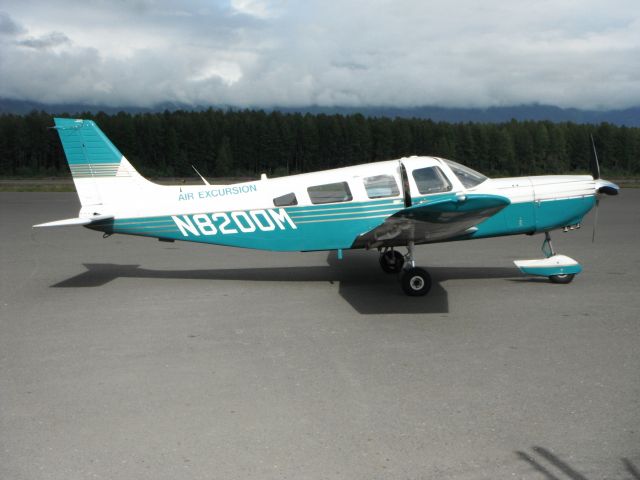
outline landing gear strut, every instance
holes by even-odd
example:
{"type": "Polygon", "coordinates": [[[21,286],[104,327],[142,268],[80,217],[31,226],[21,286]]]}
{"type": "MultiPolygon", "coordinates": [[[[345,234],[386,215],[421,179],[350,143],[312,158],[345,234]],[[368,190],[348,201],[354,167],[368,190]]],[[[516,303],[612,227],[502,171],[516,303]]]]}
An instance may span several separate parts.
{"type": "Polygon", "coordinates": [[[400,281],[403,291],[410,296],[424,296],[430,291],[432,282],[429,274],[424,268],[415,267],[414,252],[415,243],[410,241],[407,246],[408,252],[405,258],[404,267],[400,275],[400,281]]]}

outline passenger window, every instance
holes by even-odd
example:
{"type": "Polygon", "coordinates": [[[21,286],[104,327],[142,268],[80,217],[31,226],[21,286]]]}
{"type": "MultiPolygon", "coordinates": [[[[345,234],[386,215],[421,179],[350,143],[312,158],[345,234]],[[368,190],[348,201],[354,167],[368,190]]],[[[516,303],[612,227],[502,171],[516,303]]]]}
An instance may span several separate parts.
{"type": "Polygon", "coordinates": [[[298,204],[296,196],[294,193],[289,193],[273,199],[274,206],[278,207],[291,206],[298,204]]]}
{"type": "Polygon", "coordinates": [[[309,187],[307,190],[311,201],[314,204],[320,204],[340,202],[344,202],[352,200],[352,196],[347,182],[338,182],[340,183],[335,183],[309,187]]]}
{"type": "Polygon", "coordinates": [[[422,194],[429,194],[449,191],[453,188],[451,184],[439,167],[428,167],[426,168],[418,169],[413,171],[413,176],[419,191],[422,194]]]}
{"type": "Polygon", "coordinates": [[[364,178],[364,184],[367,194],[370,199],[388,197],[396,196],[400,193],[396,182],[393,176],[389,175],[379,175],[370,177],[364,178]]]}

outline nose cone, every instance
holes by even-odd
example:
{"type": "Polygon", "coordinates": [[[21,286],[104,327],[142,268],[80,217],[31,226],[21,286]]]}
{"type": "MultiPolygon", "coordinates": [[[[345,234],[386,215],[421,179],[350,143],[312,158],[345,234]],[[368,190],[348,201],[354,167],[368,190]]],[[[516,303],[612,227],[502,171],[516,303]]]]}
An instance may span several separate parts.
{"type": "Polygon", "coordinates": [[[604,194],[609,195],[618,195],[619,191],[619,186],[614,183],[601,179],[595,179],[595,187],[596,193],[604,194]]]}

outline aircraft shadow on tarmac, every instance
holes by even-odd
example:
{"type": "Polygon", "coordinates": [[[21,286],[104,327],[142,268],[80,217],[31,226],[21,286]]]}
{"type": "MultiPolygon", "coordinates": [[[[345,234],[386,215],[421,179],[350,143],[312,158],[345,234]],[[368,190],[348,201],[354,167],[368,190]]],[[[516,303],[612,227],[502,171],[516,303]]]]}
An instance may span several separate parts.
{"type": "Polygon", "coordinates": [[[119,278],[207,280],[221,280],[255,282],[320,282],[339,283],[339,294],[360,314],[396,314],[445,313],[449,312],[448,295],[441,283],[446,280],[461,279],[511,278],[519,274],[514,268],[473,268],[429,267],[433,282],[432,288],[428,296],[414,298],[405,296],[400,287],[395,275],[386,275],[381,272],[376,262],[371,262],[371,257],[355,256],[345,261],[338,261],[334,254],[329,254],[327,260],[328,266],[308,266],[257,268],[208,269],[188,270],[158,270],[142,268],[138,265],[104,264],[85,263],[86,271],[50,286],[54,288],[76,288],[99,287],[119,278]]]}
{"type": "MultiPolygon", "coordinates": [[[[515,452],[517,457],[530,465],[534,470],[543,475],[546,480],[561,480],[567,478],[573,480],[590,480],[584,475],[576,470],[566,462],[547,449],[539,446],[535,446],[531,448],[537,456],[520,451],[515,452]]],[[[640,471],[628,458],[622,458],[621,461],[629,477],[624,477],[628,479],[640,480],[640,471]]]]}

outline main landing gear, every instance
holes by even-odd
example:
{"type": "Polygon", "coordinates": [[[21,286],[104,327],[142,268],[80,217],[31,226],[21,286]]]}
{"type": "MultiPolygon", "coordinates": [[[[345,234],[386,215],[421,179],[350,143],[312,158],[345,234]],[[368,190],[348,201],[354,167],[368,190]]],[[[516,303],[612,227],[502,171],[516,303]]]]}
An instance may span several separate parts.
{"type": "Polygon", "coordinates": [[[414,242],[409,242],[407,246],[408,253],[404,256],[392,248],[388,248],[380,252],[380,264],[383,270],[387,273],[399,273],[399,278],[403,291],[410,296],[423,296],[427,294],[431,288],[431,278],[428,272],[424,269],[415,266],[414,255],[414,242]]]}

